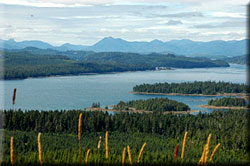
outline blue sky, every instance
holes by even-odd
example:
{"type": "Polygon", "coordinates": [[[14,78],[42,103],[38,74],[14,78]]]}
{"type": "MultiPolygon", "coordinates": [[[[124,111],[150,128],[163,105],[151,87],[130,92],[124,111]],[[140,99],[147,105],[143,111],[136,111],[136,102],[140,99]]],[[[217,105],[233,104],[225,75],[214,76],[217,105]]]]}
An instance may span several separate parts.
{"type": "Polygon", "coordinates": [[[225,40],[240,40],[246,38],[246,28],[247,10],[246,6],[249,1],[243,0],[212,0],[208,1],[200,0],[7,0],[0,0],[0,31],[1,39],[8,39],[13,38],[17,41],[30,40],[41,40],[56,45],[67,43],[85,45],[91,45],[105,37],[121,38],[130,41],[150,41],[156,39],[164,41],[186,39],[198,41],[225,40]]]}

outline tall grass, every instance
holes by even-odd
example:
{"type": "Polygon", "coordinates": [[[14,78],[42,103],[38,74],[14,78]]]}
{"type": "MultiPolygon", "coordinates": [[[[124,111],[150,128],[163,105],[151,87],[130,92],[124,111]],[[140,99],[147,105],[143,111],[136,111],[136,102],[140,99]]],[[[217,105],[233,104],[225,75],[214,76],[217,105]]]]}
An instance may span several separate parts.
{"type": "Polygon", "coordinates": [[[177,144],[175,148],[174,155],[174,160],[176,160],[178,156],[179,150],[179,145],[177,144]]]}
{"type": "Polygon", "coordinates": [[[122,162],[122,166],[124,166],[125,162],[126,152],[126,148],[123,149],[122,162]]]}
{"type": "Polygon", "coordinates": [[[146,145],[146,143],[144,143],[141,148],[138,158],[137,162],[140,163],[140,160],[142,156],[142,154],[146,145]]]}
{"type": "Polygon", "coordinates": [[[10,144],[10,151],[11,161],[11,165],[14,165],[14,144],[13,137],[11,137],[10,144]]]}
{"type": "Polygon", "coordinates": [[[130,164],[131,166],[133,164],[132,157],[131,153],[130,148],[131,147],[127,146],[128,155],[130,164]]]}
{"type": "Polygon", "coordinates": [[[108,151],[109,153],[108,144],[108,131],[106,131],[105,141],[106,149],[106,159],[108,159],[108,151]]]}
{"type": "Polygon", "coordinates": [[[186,141],[188,132],[186,130],[184,137],[182,147],[181,159],[183,160],[184,156],[185,150],[186,141]]]}
{"type": "Polygon", "coordinates": [[[39,159],[41,166],[43,163],[42,156],[42,152],[41,139],[41,134],[39,131],[38,138],[38,147],[39,159]]]}
{"type": "Polygon", "coordinates": [[[86,161],[86,166],[88,165],[89,156],[90,150],[89,148],[86,155],[86,159],[85,163],[86,161]]]}
{"type": "Polygon", "coordinates": [[[81,164],[81,135],[82,121],[82,113],[80,113],[78,123],[78,135],[79,149],[79,161],[81,164]]]}
{"type": "Polygon", "coordinates": [[[215,153],[218,149],[220,145],[220,144],[221,143],[217,144],[212,153],[210,157],[209,161],[212,161],[213,157],[215,153]]]}
{"type": "Polygon", "coordinates": [[[100,136],[99,135],[99,139],[97,148],[100,149],[102,141],[102,137],[100,136]]]}

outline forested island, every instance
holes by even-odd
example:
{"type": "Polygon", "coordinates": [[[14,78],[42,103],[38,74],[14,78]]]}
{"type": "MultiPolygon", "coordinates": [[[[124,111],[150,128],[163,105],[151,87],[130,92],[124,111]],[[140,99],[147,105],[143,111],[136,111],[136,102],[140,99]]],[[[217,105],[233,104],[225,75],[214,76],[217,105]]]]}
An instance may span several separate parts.
{"type": "Polygon", "coordinates": [[[193,82],[173,83],[165,83],[145,84],[137,85],[133,88],[133,92],[131,93],[142,94],[167,94],[172,95],[170,94],[179,95],[185,94],[188,95],[223,95],[230,94],[228,95],[239,94],[244,95],[245,92],[246,94],[247,89],[247,85],[243,84],[238,84],[229,82],[225,82],[205,81],[206,82],[199,81],[195,81],[193,82]]]}
{"type": "Polygon", "coordinates": [[[210,100],[208,101],[208,105],[217,106],[222,106],[235,107],[233,106],[238,107],[246,107],[247,105],[247,103],[245,99],[241,98],[237,98],[223,97],[224,98],[219,98],[210,100]]]}
{"type": "MultiPolygon", "coordinates": [[[[20,164],[31,163],[39,165],[37,139],[38,132],[41,132],[42,157],[44,160],[44,165],[51,163],[58,164],[67,164],[79,163],[78,121],[80,113],[82,113],[81,138],[81,153],[82,163],[85,162],[86,153],[90,148],[89,163],[95,164],[103,164],[107,165],[111,163],[121,164],[122,160],[123,149],[129,145],[131,149],[133,163],[135,164],[141,147],[144,142],[147,143],[142,156],[141,165],[166,163],[165,164],[181,163],[181,148],[185,131],[187,131],[186,149],[183,161],[187,163],[197,164],[200,159],[209,134],[212,134],[209,153],[211,154],[216,145],[220,143],[220,147],[215,154],[212,161],[208,161],[208,164],[222,165],[226,163],[229,164],[248,164],[247,143],[247,139],[248,124],[247,119],[248,115],[247,111],[241,110],[219,111],[214,111],[209,114],[188,115],[156,114],[122,113],[116,114],[109,114],[106,112],[94,112],[79,110],[44,111],[28,110],[24,111],[20,110],[6,110],[0,114],[4,121],[1,121],[1,125],[4,129],[3,142],[3,164],[10,165],[10,137],[14,136],[14,147],[15,165],[20,164]],[[105,156],[105,131],[108,131],[109,160],[105,156]],[[174,152],[177,144],[181,147],[176,159],[174,159],[174,152]],[[100,149],[97,148],[100,135],[102,138],[100,149]]],[[[129,164],[128,156],[126,154],[125,164],[129,164]]]]}
{"type": "Polygon", "coordinates": [[[220,98],[212,99],[208,101],[208,105],[200,105],[200,107],[214,109],[244,109],[246,110],[248,105],[246,101],[247,100],[243,98],[229,97],[222,97],[224,98],[220,98]]]}
{"type": "Polygon", "coordinates": [[[121,101],[116,105],[112,108],[118,110],[131,110],[129,109],[141,110],[157,112],[176,111],[186,111],[190,110],[189,106],[181,102],[175,101],[176,100],[171,100],[167,98],[151,98],[153,99],[141,100],[136,100],[125,102],[121,101]]]}
{"type": "Polygon", "coordinates": [[[205,58],[193,58],[181,56],[177,56],[170,54],[161,54],[157,53],[151,54],[124,53],[118,52],[105,52],[101,53],[78,51],[64,51],[66,52],[51,50],[46,50],[34,48],[27,48],[20,50],[6,50],[2,51],[3,56],[0,57],[0,63],[4,63],[4,70],[1,69],[0,73],[1,79],[23,79],[31,77],[43,77],[61,75],[97,74],[115,72],[136,71],[155,70],[156,67],[191,68],[216,67],[227,67],[230,65],[224,61],[216,60],[212,60],[205,58]]]}

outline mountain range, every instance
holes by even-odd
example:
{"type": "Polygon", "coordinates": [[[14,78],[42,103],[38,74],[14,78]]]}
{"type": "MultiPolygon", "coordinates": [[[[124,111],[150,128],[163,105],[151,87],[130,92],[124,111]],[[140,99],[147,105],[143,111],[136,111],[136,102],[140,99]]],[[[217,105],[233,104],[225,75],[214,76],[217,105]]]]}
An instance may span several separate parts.
{"type": "Polygon", "coordinates": [[[127,41],[120,38],[106,37],[93,45],[89,46],[83,45],[75,45],[68,43],[64,44],[60,46],[54,46],[48,43],[41,41],[37,40],[33,40],[17,42],[13,39],[5,40],[0,40],[0,48],[9,50],[14,49],[22,49],[28,47],[34,47],[42,49],[52,49],[60,51],[64,51],[73,50],[77,51],[81,50],[83,51],[106,52],[122,52],[145,53],[145,54],[154,52],[159,53],[170,53],[178,55],[183,55],[193,57],[207,57],[211,58],[220,59],[227,57],[231,57],[243,55],[247,55],[247,39],[241,40],[234,40],[228,41],[218,40],[206,42],[187,40],[189,39],[177,40],[173,40],[165,42],[156,39],[149,42],[139,41],[127,41]]]}

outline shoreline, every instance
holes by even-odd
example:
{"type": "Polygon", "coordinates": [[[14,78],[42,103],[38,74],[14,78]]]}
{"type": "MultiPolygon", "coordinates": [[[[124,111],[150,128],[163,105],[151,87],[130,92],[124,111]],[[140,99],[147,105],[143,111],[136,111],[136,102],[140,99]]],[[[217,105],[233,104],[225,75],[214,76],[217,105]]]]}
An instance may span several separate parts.
{"type": "Polygon", "coordinates": [[[134,71],[125,71],[115,72],[111,72],[95,73],[85,73],[73,74],[57,75],[42,76],[32,77],[20,78],[4,79],[0,79],[1,81],[5,81],[20,80],[32,79],[41,78],[60,77],[75,76],[93,75],[111,74],[123,73],[128,72],[128,73],[131,72],[137,72],[152,71],[157,71],[155,70],[138,70],[134,71]]]}
{"type": "MultiPolygon", "coordinates": [[[[145,70],[133,70],[123,71],[111,72],[95,73],[86,73],[70,74],[55,75],[43,76],[29,76],[25,78],[15,78],[7,79],[1,78],[0,80],[3,81],[21,80],[22,80],[38,78],[42,78],[57,77],[75,76],[91,75],[112,74],[120,73],[131,72],[136,72],[153,71],[166,71],[164,70],[147,69],[145,70]]],[[[203,69],[204,67],[187,68],[177,68],[171,67],[171,69],[166,69],[168,70],[185,69],[203,69]]],[[[230,65],[228,66],[218,66],[221,67],[230,67],[230,65]]],[[[217,68],[215,67],[205,67],[208,68],[217,68]]]]}
{"type": "Polygon", "coordinates": [[[129,93],[133,94],[146,95],[160,95],[175,96],[213,96],[211,97],[220,96],[239,96],[244,97],[248,95],[244,93],[222,93],[224,94],[218,93],[214,95],[197,94],[192,94],[176,93],[159,93],[143,92],[138,92],[130,91],[129,93]]]}
{"type": "Polygon", "coordinates": [[[241,107],[231,106],[233,107],[229,106],[219,106],[205,105],[199,105],[196,107],[199,107],[211,109],[249,109],[246,107],[241,107]]]}
{"type": "MultiPolygon", "coordinates": [[[[153,113],[153,111],[138,110],[132,109],[134,110],[118,110],[112,109],[98,108],[88,107],[87,106],[86,111],[96,111],[111,112],[116,112],[120,113],[123,112],[127,113],[125,112],[132,113],[153,113]]],[[[187,114],[196,112],[200,113],[198,112],[204,112],[206,111],[198,110],[191,110],[187,111],[166,111],[162,113],[165,114],[171,114],[169,113],[176,114],[187,114]]]]}

